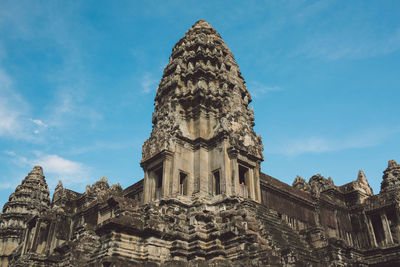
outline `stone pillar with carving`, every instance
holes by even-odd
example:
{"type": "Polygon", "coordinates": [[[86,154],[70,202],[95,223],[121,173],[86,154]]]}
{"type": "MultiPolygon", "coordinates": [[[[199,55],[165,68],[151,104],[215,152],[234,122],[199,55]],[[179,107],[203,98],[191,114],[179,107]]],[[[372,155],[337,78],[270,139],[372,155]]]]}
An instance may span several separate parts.
{"type": "Polygon", "coordinates": [[[393,239],[387,217],[385,211],[382,211],[380,215],[382,223],[385,239],[385,243],[389,245],[392,244],[393,244],[393,239]]]}
{"type": "Polygon", "coordinates": [[[254,115],[249,106],[251,98],[237,64],[230,50],[215,29],[205,21],[201,20],[194,24],[174,47],[168,64],[165,69],[156,93],[153,117],[153,130],[148,140],[143,145],[141,165],[145,173],[144,192],[144,204],[157,199],[152,192],[155,186],[164,188],[162,197],[172,197],[184,191],[186,197],[212,197],[216,194],[229,195],[238,195],[239,178],[245,184],[248,195],[252,200],[261,201],[259,178],[260,164],[263,160],[261,137],[254,133],[254,115]],[[220,186],[217,190],[212,186],[216,184],[220,186]],[[233,158],[229,151],[235,151],[233,158]],[[182,176],[187,180],[182,184],[182,176]],[[166,159],[169,163],[165,166],[166,159]],[[182,186],[187,186],[183,191],[182,186]]]}

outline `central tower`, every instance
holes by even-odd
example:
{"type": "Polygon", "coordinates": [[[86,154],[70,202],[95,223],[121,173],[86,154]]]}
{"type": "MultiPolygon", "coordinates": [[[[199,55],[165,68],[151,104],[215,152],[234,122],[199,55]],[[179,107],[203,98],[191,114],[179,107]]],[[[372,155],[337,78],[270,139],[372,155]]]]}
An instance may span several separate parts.
{"type": "Polygon", "coordinates": [[[143,194],[143,202],[147,203],[161,198],[178,196],[210,197],[220,195],[239,196],[261,202],[260,183],[260,164],[263,159],[261,137],[256,135],[253,129],[255,116],[249,106],[251,98],[237,64],[230,50],[215,29],[202,19],[194,24],[174,47],[168,63],[165,69],[155,97],[155,107],[152,119],[153,125],[151,136],[143,145],[141,166],[145,172],[143,194]]]}

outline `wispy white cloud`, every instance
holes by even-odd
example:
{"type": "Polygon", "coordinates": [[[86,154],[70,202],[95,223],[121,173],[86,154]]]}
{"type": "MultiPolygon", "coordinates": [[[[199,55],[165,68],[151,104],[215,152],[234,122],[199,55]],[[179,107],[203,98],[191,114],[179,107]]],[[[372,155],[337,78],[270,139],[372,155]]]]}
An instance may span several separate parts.
{"type": "Polygon", "coordinates": [[[266,85],[256,81],[251,81],[253,82],[249,82],[248,88],[250,91],[252,96],[256,98],[256,97],[260,97],[270,92],[279,91],[284,90],[280,87],[275,85],[274,86],[266,85]]]}
{"type": "Polygon", "coordinates": [[[0,65],[0,137],[5,137],[15,139],[33,140],[33,136],[31,134],[31,128],[26,126],[27,119],[26,117],[29,108],[29,104],[18,94],[14,88],[12,79],[0,65]]]}
{"type": "Polygon", "coordinates": [[[103,115],[99,112],[92,106],[88,104],[86,104],[87,98],[85,94],[77,88],[72,90],[67,88],[63,89],[62,88],[57,91],[55,99],[53,104],[48,107],[51,111],[47,119],[50,126],[59,127],[64,127],[70,125],[71,123],[84,122],[88,125],[93,126],[99,121],[103,119],[103,115]]]}
{"type": "Polygon", "coordinates": [[[100,141],[95,141],[92,143],[84,146],[74,147],[69,150],[69,154],[73,155],[77,155],[101,150],[118,150],[125,149],[127,148],[136,146],[136,144],[133,140],[113,142],[114,141],[102,141],[98,140],[100,141]]]}
{"type": "Polygon", "coordinates": [[[303,22],[310,18],[311,17],[317,15],[326,10],[333,5],[331,0],[322,0],[320,1],[315,1],[310,3],[305,1],[289,1],[293,4],[299,5],[300,6],[295,6],[296,10],[294,19],[299,22],[303,22]]]}
{"type": "Polygon", "coordinates": [[[147,94],[151,92],[157,88],[157,84],[158,80],[154,78],[152,74],[147,72],[147,73],[144,74],[141,80],[142,93],[147,94]]]}
{"type": "Polygon", "coordinates": [[[85,185],[90,179],[91,168],[80,162],[74,161],[66,158],[59,155],[53,154],[47,154],[37,151],[35,151],[32,155],[28,157],[19,155],[12,151],[5,151],[5,153],[9,155],[15,164],[24,167],[28,167],[30,168],[37,165],[42,166],[46,175],[52,179],[46,179],[50,187],[55,186],[55,184],[58,179],[62,180],[64,184],[71,186],[72,185],[85,185]]]}
{"type": "Polygon", "coordinates": [[[8,155],[13,157],[16,156],[16,153],[13,151],[12,151],[7,150],[3,152],[8,155]]]}
{"type": "MultiPolygon", "coordinates": [[[[80,4],[65,4],[61,10],[57,3],[51,3],[45,6],[27,1],[23,4],[17,4],[12,1],[4,3],[3,7],[0,11],[0,29],[4,32],[9,32],[11,38],[22,40],[28,40],[34,43],[41,41],[36,48],[40,53],[49,47],[54,50],[55,55],[60,58],[60,63],[47,71],[40,78],[51,88],[54,98],[47,102],[48,103],[44,108],[48,110],[47,115],[39,119],[28,116],[29,120],[40,127],[62,127],[71,123],[78,123],[83,122],[88,125],[92,125],[103,117],[98,109],[94,108],[91,102],[96,96],[88,94],[91,87],[91,73],[83,59],[84,55],[82,48],[84,42],[84,38],[91,31],[90,24],[79,24],[78,20],[80,4]]],[[[42,132],[42,129],[30,129],[30,133],[42,132]]]]}
{"type": "Polygon", "coordinates": [[[15,188],[14,184],[9,182],[0,182],[0,190],[8,189],[12,189],[15,188]]]}
{"type": "Polygon", "coordinates": [[[390,54],[400,49],[400,28],[384,37],[376,37],[371,33],[368,32],[364,33],[358,33],[362,36],[352,37],[336,33],[315,37],[309,40],[294,53],[295,55],[302,54],[312,58],[322,58],[328,60],[351,59],[358,59],[390,54]]]}
{"type": "Polygon", "coordinates": [[[336,151],[340,151],[350,149],[358,149],[376,146],[382,143],[389,137],[399,132],[400,128],[387,130],[379,129],[370,130],[354,134],[340,138],[332,138],[317,136],[313,136],[301,139],[287,140],[278,144],[275,144],[266,149],[268,152],[276,154],[281,154],[289,156],[294,156],[309,153],[324,153],[336,151]]]}
{"type": "Polygon", "coordinates": [[[38,119],[32,119],[32,118],[29,120],[38,126],[46,128],[49,126],[42,121],[38,119]]]}

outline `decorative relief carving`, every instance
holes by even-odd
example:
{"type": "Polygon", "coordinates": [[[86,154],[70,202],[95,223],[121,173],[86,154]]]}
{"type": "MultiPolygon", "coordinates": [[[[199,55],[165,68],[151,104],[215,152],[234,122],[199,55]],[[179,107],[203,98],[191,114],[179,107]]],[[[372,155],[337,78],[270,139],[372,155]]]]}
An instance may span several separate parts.
{"type": "Polygon", "coordinates": [[[174,47],[168,64],[158,87],[155,99],[155,107],[153,115],[153,128],[150,138],[144,142],[142,153],[142,162],[165,149],[173,152],[177,137],[191,138],[190,127],[187,127],[185,122],[203,115],[214,119],[216,126],[212,129],[210,139],[222,133],[227,136],[230,143],[236,149],[244,151],[258,158],[262,158],[263,147],[261,141],[261,137],[256,135],[253,129],[254,123],[254,117],[253,110],[249,108],[251,97],[247,89],[243,78],[231,52],[215,29],[204,21],[198,21],[174,47]]]}

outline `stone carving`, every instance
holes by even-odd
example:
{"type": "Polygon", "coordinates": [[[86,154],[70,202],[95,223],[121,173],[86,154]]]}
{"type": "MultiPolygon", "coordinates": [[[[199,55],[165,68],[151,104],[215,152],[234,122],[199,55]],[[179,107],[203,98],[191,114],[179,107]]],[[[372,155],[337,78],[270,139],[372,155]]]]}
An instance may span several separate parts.
{"type": "Polygon", "coordinates": [[[150,137],[143,145],[143,161],[163,150],[174,151],[174,145],[178,137],[195,139],[188,124],[183,122],[202,115],[215,118],[216,122],[211,134],[207,139],[222,135],[227,136],[231,144],[235,149],[242,150],[258,158],[262,158],[263,147],[261,141],[261,137],[256,135],[253,129],[254,123],[254,117],[253,110],[249,108],[251,97],[247,89],[238,67],[231,52],[215,29],[205,21],[199,20],[175,46],[158,88],[155,100],[155,107],[153,115],[153,129],[150,137]]]}
{"type": "Polygon", "coordinates": [[[26,177],[21,184],[16,187],[15,192],[10,195],[9,200],[4,206],[0,218],[0,251],[2,252],[0,255],[0,267],[2,262],[8,262],[8,257],[18,245],[23,236],[27,220],[32,216],[44,211],[49,208],[50,201],[49,196],[49,190],[43,174],[43,169],[39,166],[35,166],[31,172],[26,177]]]}
{"type": "Polygon", "coordinates": [[[320,174],[316,174],[309,179],[309,185],[310,183],[312,193],[316,195],[317,196],[319,196],[321,192],[322,192],[335,187],[333,181],[331,177],[328,177],[328,179],[324,177],[320,174]]]}
{"type": "Polygon", "coordinates": [[[296,176],[295,180],[294,180],[292,185],[293,187],[301,190],[307,192],[311,192],[311,186],[307,183],[305,179],[299,176],[296,176]]]}
{"type": "Polygon", "coordinates": [[[381,185],[381,192],[386,192],[400,187],[400,165],[394,160],[389,160],[387,169],[384,172],[383,179],[381,185]]]}
{"type": "Polygon", "coordinates": [[[358,176],[355,185],[355,189],[360,191],[368,195],[372,196],[373,194],[372,188],[370,186],[363,171],[361,170],[359,170],[358,176]]]}

